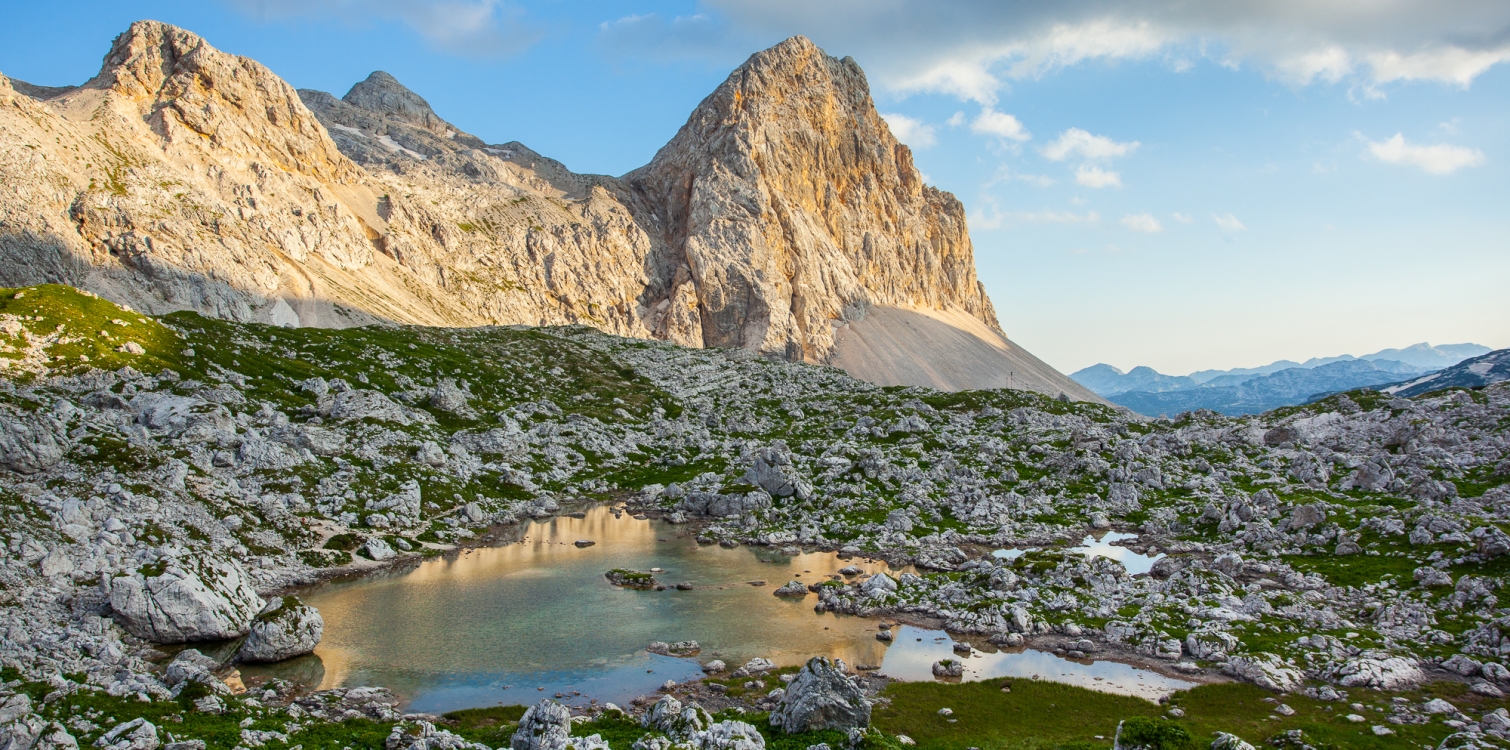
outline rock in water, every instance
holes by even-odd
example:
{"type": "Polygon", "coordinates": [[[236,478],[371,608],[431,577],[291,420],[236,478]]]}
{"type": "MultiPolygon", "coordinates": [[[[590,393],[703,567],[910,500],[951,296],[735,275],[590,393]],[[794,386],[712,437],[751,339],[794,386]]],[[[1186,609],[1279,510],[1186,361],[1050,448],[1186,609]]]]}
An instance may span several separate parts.
{"type": "Polygon", "coordinates": [[[804,597],[809,593],[805,584],[798,580],[793,580],[773,591],[773,595],[780,597],[804,597]]]}
{"type": "Polygon", "coordinates": [[[303,604],[296,596],[285,596],[269,604],[251,625],[250,630],[237,655],[242,662],[276,662],[312,652],[320,641],[323,631],[323,619],[316,608],[303,604]]]}
{"type": "Polygon", "coordinates": [[[560,750],[567,745],[570,732],[570,713],[566,706],[549,699],[543,699],[524,713],[510,742],[510,750],[560,750]]]}
{"type": "Polygon", "coordinates": [[[830,661],[824,657],[813,657],[787,686],[780,706],[770,714],[770,722],[772,726],[789,734],[832,729],[844,731],[869,726],[871,706],[865,699],[863,691],[830,661]]]}
{"type": "Polygon", "coordinates": [[[245,634],[264,604],[239,564],[232,559],[184,558],[166,560],[130,575],[113,579],[110,583],[110,604],[117,622],[132,634],[153,643],[174,643],[235,638],[245,634]]]}

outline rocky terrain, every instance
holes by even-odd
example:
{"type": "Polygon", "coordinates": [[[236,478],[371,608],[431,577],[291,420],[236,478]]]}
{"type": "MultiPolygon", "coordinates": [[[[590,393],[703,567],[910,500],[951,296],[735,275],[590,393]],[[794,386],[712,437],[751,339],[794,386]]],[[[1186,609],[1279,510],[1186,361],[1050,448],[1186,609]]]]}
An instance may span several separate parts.
{"type": "MultiPolygon", "coordinates": [[[[1324,704],[1363,691],[1405,692],[1447,680],[1467,686],[1475,700],[1500,701],[1510,684],[1510,620],[1497,597],[1510,563],[1510,385],[1458,388],[1406,398],[1364,390],[1250,417],[1197,412],[1149,422],[1103,406],[1011,390],[951,392],[867,384],[832,368],[771,361],[742,350],[696,349],[570,327],[288,329],[178,313],[152,318],[63,286],[0,291],[0,503],[6,516],[0,583],[6,736],[45,744],[156,748],[114,708],[91,715],[89,701],[138,700],[157,715],[240,717],[256,746],[289,747],[349,713],[385,736],[400,717],[393,704],[330,696],[228,696],[214,673],[226,665],[188,651],[170,660],[175,644],[246,636],[235,657],[254,662],[308,651],[320,637],[318,613],[285,596],[298,584],[455,548],[491,528],[550,516],[582,503],[616,502],[693,527],[704,542],[832,549],[915,566],[916,573],[849,577],[794,591],[820,610],[942,623],[951,633],[997,644],[1054,643],[1067,653],[1142,659],[1188,675],[1238,680],[1324,704]],[[1131,576],[1119,562],[1065,552],[1088,533],[1105,528],[1137,535],[1122,544],[1159,558],[1150,574],[1131,576]],[[78,704],[72,724],[58,708],[78,704]]],[[[1374,732],[1434,731],[1496,744],[1510,723],[1402,699],[1374,732]]],[[[391,747],[461,747],[445,730],[409,721],[391,747]]],[[[666,740],[706,747],[739,745],[704,733],[728,717],[666,740]]],[[[806,714],[769,699],[776,726],[806,714]]]]}
{"type": "Polygon", "coordinates": [[[711,347],[737,347],[781,360],[841,364],[882,384],[922,384],[949,389],[1008,386],[1095,400],[1089,392],[1006,340],[976,273],[963,207],[952,195],[923,184],[908,147],[897,142],[875,110],[864,74],[852,59],[834,59],[800,36],[753,56],[693,112],[687,123],[648,165],[621,178],[578,174],[518,143],[488,144],[444,121],[422,99],[385,73],[376,72],[341,97],[295,89],[255,61],[221,52],[190,31],[142,20],[117,37],[96,77],[78,87],[50,88],[0,82],[0,284],[67,283],[152,314],[189,310],[229,320],[291,326],[343,327],[382,321],[426,325],[588,325],[610,334],[711,347]],[[947,353],[908,324],[914,316],[942,327],[949,340],[947,353]],[[929,366],[940,357],[965,363],[950,370],[929,366]]]}

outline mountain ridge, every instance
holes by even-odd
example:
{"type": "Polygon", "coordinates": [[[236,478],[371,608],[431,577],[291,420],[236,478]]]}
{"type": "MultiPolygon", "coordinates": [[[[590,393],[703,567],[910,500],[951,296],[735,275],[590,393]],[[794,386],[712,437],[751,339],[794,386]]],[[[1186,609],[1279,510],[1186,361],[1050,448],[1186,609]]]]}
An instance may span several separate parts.
{"type": "Polygon", "coordinates": [[[156,314],[185,309],[238,321],[341,327],[386,322],[458,326],[495,324],[590,325],[609,333],[699,346],[738,347],[781,360],[834,363],[855,327],[884,328],[907,343],[879,369],[914,379],[931,345],[883,315],[864,323],[871,308],[941,315],[979,364],[920,384],[948,388],[989,387],[1018,369],[1015,386],[1098,401],[1095,395],[1029,355],[1017,359],[976,276],[963,208],[953,196],[923,184],[906,146],[897,142],[875,111],[862,70],[798,36],[753,56],[706,99],[650,164],[621,178],[577,174],[517,143],[489,145],[442,120],[422,98],[379,70],[342,97],[294,88],[256,61],[221,52],[190,31],[142,20],[116,38],[98,75],[75,90],[0,89],[0,284],[67,283],[156,314]]]}
{"type": "Polygon", "coordinates": [[[1198,387],[1209,384],[1220,386],[1236,385],[1249,379],[1290,369],[1312,369],[1334,363],[1357,360],[1398,362],[1428,369],[1440,369],[1491,351],[1490,347],[1470,343],[1433,346],[1424,341],[1407,347],[1387,349],[1359,356],[1347,355],[1311,358],[1303,362],[1280,360],[1259,367],[1222,370],[1211,369],[1196,371],[1184,376],[1167,375],[1142,365],[1126,372],[1104,362],[1070,373],[1071,378],[1103,396],[1130,391],[1160,392],[1198,387]]]}

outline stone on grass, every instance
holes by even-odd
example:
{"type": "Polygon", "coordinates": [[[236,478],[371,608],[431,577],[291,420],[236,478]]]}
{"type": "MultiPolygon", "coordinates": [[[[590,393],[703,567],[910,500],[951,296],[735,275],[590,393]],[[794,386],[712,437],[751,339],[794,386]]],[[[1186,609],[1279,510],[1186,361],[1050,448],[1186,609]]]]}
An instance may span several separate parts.
{"type": "Polygon", "coordinates": [[[835,664],[825,657],[814,657],[808,661],[786,688],[781,703],[770,715],[771,726],[789,734],[834,729],[841,731],[869,726],[871,708],[863,693],[835,664]]]}
{"type": "Polygon", "coordinates": [[[1212,750],[1255,750],[1254,746],[1238,737],[1228,733],[1222,732],[1218,732],[1210,746],[1212,750]]]}
{"type": "Polygon", "coordinates": [[[108,750],[157,750],[160,744],[156,727],[144,718],[138,718],[117,725],[94,742],[94,746],[108,750]]]}
{"type": "Polygon", "coordinates": [[[1300,688],[1305,680],[1301,671],[1290,666],[1275,654],[1259,652],[1251,655],[1234,657],[1230,659],[1225,670],[1228,674],[1261,687],[1278,692],[1291,692],[1300,688]]]}
{"type": "Polygon", "coordinates": [[[570,732],[570,713],[567,707],[550,699],[544,699],[527,709],[519,721],[518,726],[510,742],[510,750],[561,750],[566,746],[570,732]]]}

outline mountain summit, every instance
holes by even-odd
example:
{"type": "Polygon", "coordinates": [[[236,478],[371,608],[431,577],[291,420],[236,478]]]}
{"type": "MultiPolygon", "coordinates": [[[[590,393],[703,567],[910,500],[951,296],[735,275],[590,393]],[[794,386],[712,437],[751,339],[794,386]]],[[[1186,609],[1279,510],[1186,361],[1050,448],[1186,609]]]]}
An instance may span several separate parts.
{"type": "Polygon", "coordinates": [[[952,195],[923,184],[907,146],[898,143],[876,111],[863,73],[852,59],[834,59],[800,36],[753,56],[708,97],[650,164],[621,178],[578,174],[516,142],[490,145],[443,120],[423,98],[383,71],[374,72],[342,97],[294,88],[253,60],[223,53],[187,30],[142,20],[117,37],[97,76],[77,89],[14,88],[0,76],[0,265],[0,284],[68,283],[155,314],[184,309],[231,319],[301,326],[343,326],[382,322],[459,326],[489,324],[590,325],[610,333],[704,347],[738,348],[784,360],[834,364],[877,383],[959,388],[1012,386],[1094,400],[1098,397],[1009,342],[977,277],[963,207],[952,195]]]}

